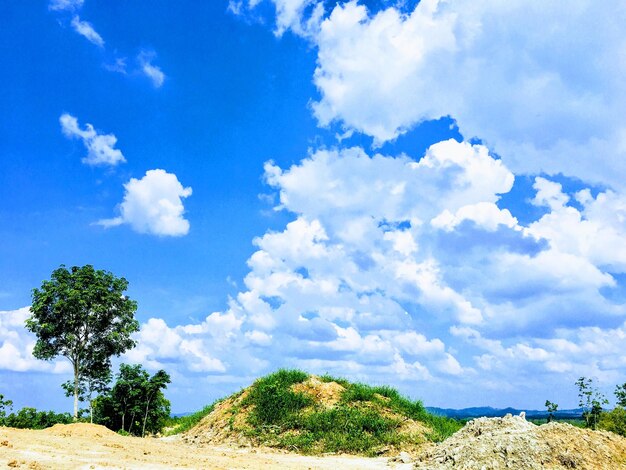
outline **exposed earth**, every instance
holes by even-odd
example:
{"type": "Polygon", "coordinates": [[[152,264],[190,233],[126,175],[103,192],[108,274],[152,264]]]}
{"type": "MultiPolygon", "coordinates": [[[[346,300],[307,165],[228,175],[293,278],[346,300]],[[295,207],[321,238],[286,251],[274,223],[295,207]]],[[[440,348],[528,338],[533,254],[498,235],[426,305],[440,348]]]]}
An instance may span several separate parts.
{"type": "Polygon", "coordinates": [[[43,469],[96,469],[109,468],[142,469],[146,468],[161,469],[171,468],[222,469],[242,468],[247,469],[353,469],[386,468],[388,458],[363,458],[348,456],[311,457],[265,449],[241,448],[230,446],[195,446],[184,443],[180,438],[143,438],[121,436],[99,425],[78,423],[67,425],[57,425],[45,430],[25,430],[0,427],[0,467],[5,468],[43,469]]]}
{"type": "Polygon", "coordinates": [[[185,442],[182,437],[148,438],[123,437],[99,425],[83,424],[58,425],[43,431],[25,430],[0,427],[0,464],[6,468],[54,469],[145,468],[203,468],[226,469],[238,468],[333,469],[415,468],[424,469],[613,469],[626,468],[626,440],[612,433],[580,429],[566,424],[552,423],[538,427],[519,416],[501,418],[480,418],[472,421],[447,440],[437,445],[427,445],[420,451],[409,456],[405,453],[391,458],[382,457],[374,458],[335,455],[316,457],[305,456],[263,448],[241,447],[234,443],[230,445],[202,445],[185,442]]]}

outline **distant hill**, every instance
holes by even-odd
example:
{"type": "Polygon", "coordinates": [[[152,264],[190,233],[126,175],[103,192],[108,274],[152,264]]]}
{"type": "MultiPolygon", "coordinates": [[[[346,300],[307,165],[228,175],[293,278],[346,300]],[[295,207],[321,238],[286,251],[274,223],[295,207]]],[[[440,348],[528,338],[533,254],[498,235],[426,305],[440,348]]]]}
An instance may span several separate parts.
{"type": "MultiPolygon", "coordinates": [[[[501,409],[490,407],[473,407],[461,409],[455,409],[432,407],[426,407],[427,411],[433,414],[443,416],[459,419],[471,419],[481,417],[502,417],[507,414],[518,415],[524,410],[528,419],[546,419],[548,416],[548,412],[544,410],[515,409],[510,407],[501,409]]],[[[556,419],[573,419],[580,418],[582,414],[583,409],[572,409],[568,410],[559,410],[554,413],[556,419]]]]}

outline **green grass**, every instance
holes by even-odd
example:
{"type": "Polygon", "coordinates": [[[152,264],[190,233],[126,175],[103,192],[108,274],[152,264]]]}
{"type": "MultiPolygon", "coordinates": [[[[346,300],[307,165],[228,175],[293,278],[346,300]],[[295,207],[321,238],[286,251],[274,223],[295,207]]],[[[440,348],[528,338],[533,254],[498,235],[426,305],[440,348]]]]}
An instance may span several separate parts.
{"type": "Polygon", "coordinates": [[[171,417],[166,422],[164,426],[165,431],[163,435],[168,436],[178,434],[186,431],[192,428],[203,418],[212,412],[214,408],[221,400],[217,400],[217,401],[205,407],[201,410],[189,415],[180,417],[171,417]]]}
{"type": "Polygon", "coordinates": [[[403,397],[393,388],[386,386],[373,387],[362,383],[351,383],[346,380],[325,375],[320,378],[323,382],[337,382],[345,388],[338,404],[328,409],[314,402],[308,395],[292,391],[292,385],[303,382],[309,377],[307,373],[297,370],[280,370],[258,380],[252,386],[250,392],[241,405],[249,408],[248,423],[251,427],[245,430],[246,435],[261,444],[289,449],[308,454],[331,453],[356,453],[373,456],[382,448],[407,444],[421,444],[421,436],[401,434],[399,430],[404,420],[409,419],[422,422],[432,429],[427,438],[433,441],[441,441],[462,427],[456,420],[430,415],[420,402],[403,397]]]}
{"type": "MultiPolygon", "coordinates": [[[[329,408],[317,403],[308,394],[292,390],[292,386],[308,380],[309,375],[303,371],[281,369],[254,382],[242,399],[243,390],[231,396],[232,407],[228,410],[230,430],[247,436],[258,444],[292,450],[303,454],[346,453],[373,456],[381,450],[421,444],[424,440],[441,441],[461,428],[462,424],[456,420],[428,414],[421,401],[414,401],[400,395],[398,391],[388,386],[372,386],[361,383],[351,383],[345,379],[324,375],[319,378],[323,382],[336,382],[344,388],[338,403],[329,408]],[[399,431],[408,418],[422,423],[432,430],[426,436],[399,431]],[[246,413],[245,426],[237,418],[242,411],[246,413]]],[[[214,409],[219,401],[190,416],[170,419],[166,435],[176,434],[189,430],[214,409]]]]}

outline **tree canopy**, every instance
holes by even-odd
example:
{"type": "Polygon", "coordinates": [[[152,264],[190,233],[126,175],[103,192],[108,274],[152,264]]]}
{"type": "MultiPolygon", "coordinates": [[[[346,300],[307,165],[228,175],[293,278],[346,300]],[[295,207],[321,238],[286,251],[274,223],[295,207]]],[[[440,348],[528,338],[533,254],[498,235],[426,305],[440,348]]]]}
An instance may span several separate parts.
{"type": "Polygon", "coordinates": [[[133,365],[121,364],[114,386],[106,393],[98,397],[95,402],[95,415],[98,422],[115,431],[122,431],[135,435],[143,437],[146,432],[155,433],[160,431],[170,412],[170,403],[164,396],[162,391],[170,382],[170,377],[164,370],[160,370],[152,376],[139,365],[133,365]]]}
{"type": "Polygon", "coordinates": [[[53,271],[50,280],[43,281],[41,287],[32,290],[31,316],[26,320],[26,328],[37,335],[37,342],[32,354],[39,359],[50,360],[60,355],[66,357],[73,366],[74,380],[63,385],[66,392],[74,395],[74,420],[78,415],[78,401],[87,399],[93,391],[102,391],[102,384],[109,381],[111,366],[111,356],[117,356],[136,345],[130,335],[139,330],[139,324],[133,316],[138,305],[123,294],[128,287],[127,279],[115,277],[111,272],[95,269],[90,265],[68,269],[63,265],[53,271]]]}

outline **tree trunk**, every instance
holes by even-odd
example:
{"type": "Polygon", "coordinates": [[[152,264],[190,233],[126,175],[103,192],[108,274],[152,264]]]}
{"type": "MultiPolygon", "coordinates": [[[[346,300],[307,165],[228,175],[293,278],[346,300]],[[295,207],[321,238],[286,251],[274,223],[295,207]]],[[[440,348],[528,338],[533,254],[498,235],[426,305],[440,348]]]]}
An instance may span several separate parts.
{"type": "Polygon", "coordinates": [[[142,437],[145,437],[145,430],[148,412],[149,408],[149,403],[150,405],[151,398],[149,398],[146,404],[146,406],[143,423],[142,433],[142,437]]]}
{"type": "Polygon", "coordinates": [[[74,361],[74,409],[73,420],[77,422],[78,416],[78,386],[79,382],[78,373],[79,373],[77,361],[74,361]]]}

